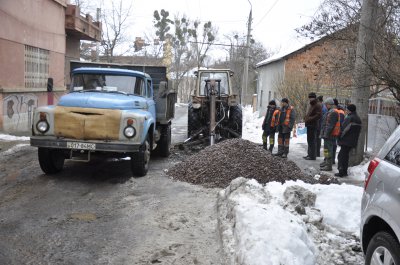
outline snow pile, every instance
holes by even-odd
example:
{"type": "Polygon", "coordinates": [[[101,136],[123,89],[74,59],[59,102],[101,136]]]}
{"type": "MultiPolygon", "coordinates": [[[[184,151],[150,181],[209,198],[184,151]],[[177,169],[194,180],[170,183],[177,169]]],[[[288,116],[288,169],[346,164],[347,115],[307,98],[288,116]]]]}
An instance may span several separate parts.
{"type": "Polygon", "coordinates": [[[349,175],[348,177],[351,179],[359,181],[364,181],[365,179],[365,177],[368,171],[369,161],[366,162],[361,164],[357,166],[351,167],[350,167],[348,171],[349,175]]]}
{"type": "Polygon", "coordinates": [[[315,247],[307,234],[307,229],[300,217],[293,214],[285,210],[279,205],[270,202],[270,197],[267,191],[263,189],[261,185],[254,180],[248,181],[242,178],[238,178],[226,189],[220,192],[218,200],[219,228],[224,246],[225,257],[229,257],[225,264],[251,264],[258,265],[265,264],[278,265],[282,264],[289,265],[310,265],[315,264],[315,247]]]}
{"type": "Polygon", "coordinates": [[[0,141],[29,141],[30,139],[30,137],[21,136],[17,136],[6,134],[0,134],[0,141]]]}
{"type": "Polygon", "coordinates": [[[360,221],[360,207],[362,192],[362,188],[349,185],[315,185],[307,184],[301,181],[289,181],[283,184],[276,182],[270,182],[264,186],[253,180],[239,178],[232,181],[231,185],[219,193],[218,202],[218,218],[219,230],[222,241],[224,254],[228,257],[225,264],[268,265],[346,264],[363,264],[363,258],[359,244],[358,232],[360,221]]]}
{"type": "Polygon", "coordinates": [[[245,106],[247,107],[243,107],[242,112],[243,123],[242,132],[242,138],[251,141],[251,142],[258,143],[262,144],[262,125],[264,117],[263,116],[259,117],[259,112],[257,111],[253,113],[253,109],[252,106],[245,106]]]}

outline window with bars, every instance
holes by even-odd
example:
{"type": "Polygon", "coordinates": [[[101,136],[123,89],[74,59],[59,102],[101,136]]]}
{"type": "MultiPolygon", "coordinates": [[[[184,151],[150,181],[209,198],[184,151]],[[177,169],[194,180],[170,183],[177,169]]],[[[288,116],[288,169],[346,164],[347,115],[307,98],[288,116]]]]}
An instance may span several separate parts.
{"type": "Polygon", "coordinates": [[[47,84],[47,80],[49,76],[49,51],[47,50],[25,45],[25,72],[24,79],[26,88],[45,88],[47,84]]]}

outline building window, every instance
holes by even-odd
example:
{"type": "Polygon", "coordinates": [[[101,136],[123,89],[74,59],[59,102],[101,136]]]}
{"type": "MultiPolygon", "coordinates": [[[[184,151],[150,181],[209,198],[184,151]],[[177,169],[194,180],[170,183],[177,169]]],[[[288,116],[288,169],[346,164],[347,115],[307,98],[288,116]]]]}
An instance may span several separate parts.
{"type": "Polygon", "coordinates": [[[262,107],[263,99],[263,90],[261,90],[260,101],[260,107],[262,107]]]}
{"type": "Polygon", "coordinates": [[[25,66],[24,79],[26,88],[45,88],[47,84],[47,80],[49,76],[49,51],[35,47],[25,45],[25,66]]]}

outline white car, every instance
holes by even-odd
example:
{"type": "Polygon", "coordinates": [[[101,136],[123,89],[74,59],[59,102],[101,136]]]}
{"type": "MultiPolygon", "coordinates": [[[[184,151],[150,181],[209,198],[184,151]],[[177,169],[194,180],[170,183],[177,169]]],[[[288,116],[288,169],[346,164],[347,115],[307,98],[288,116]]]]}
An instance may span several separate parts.
{"type": "Polygon", "coordinates": [[[368,169],[369,174],[365,181],[365,189],[362,200],[361,225],[361,242],[365,257],[365,265],[400,265],[400,246],[399,242],[400,236],[400,125],[386,142],[376,157],[370,163],[368,169]]]}

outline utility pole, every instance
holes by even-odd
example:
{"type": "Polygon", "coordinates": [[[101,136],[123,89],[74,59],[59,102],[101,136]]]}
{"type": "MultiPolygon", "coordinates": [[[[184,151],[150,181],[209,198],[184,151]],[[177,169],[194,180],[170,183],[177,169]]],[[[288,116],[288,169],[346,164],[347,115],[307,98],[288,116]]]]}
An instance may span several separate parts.
{"type": "MultiPolygon", "coordinates": [[[[99,22],[100,22],[101,9],[99,8],[97,8],[96,11],[96,21],[99,22]]],[[[97,40],[96,45],[96,60],[98,63],[99,59],[99,43],[97,40]]]]}
{"type": "Polygon", "coordinates": [[[374,41],[376,34],[377,15],[378,5],[378,0],[364,0],[362,6],[358,37],[354,75],[354,83],[352,91],[351,102],[356,105],[358,113],[362,122],[362,128],[358,143],[353,155],[351,154],[350,165],[356,165],[363,161],[368,128],[368,118],[369,104],[370,88],[372,75],[370,67],[373,59],[374,41]]]}
{"type": "Polygon", "coordinates": [[[244,67],[243,80],[241,92],[241,96],[240,101],[242,105],[244,105],[250,102],[246,102],[248,95],[248,71],[249,67],[250,49],[251,30],[252,16],[252,5],[250,1],[248,0],[248,3],[249,1],[251,7],[249,15],[248,23],[248,27],[246,45],[245,62],[244,67]]]}

